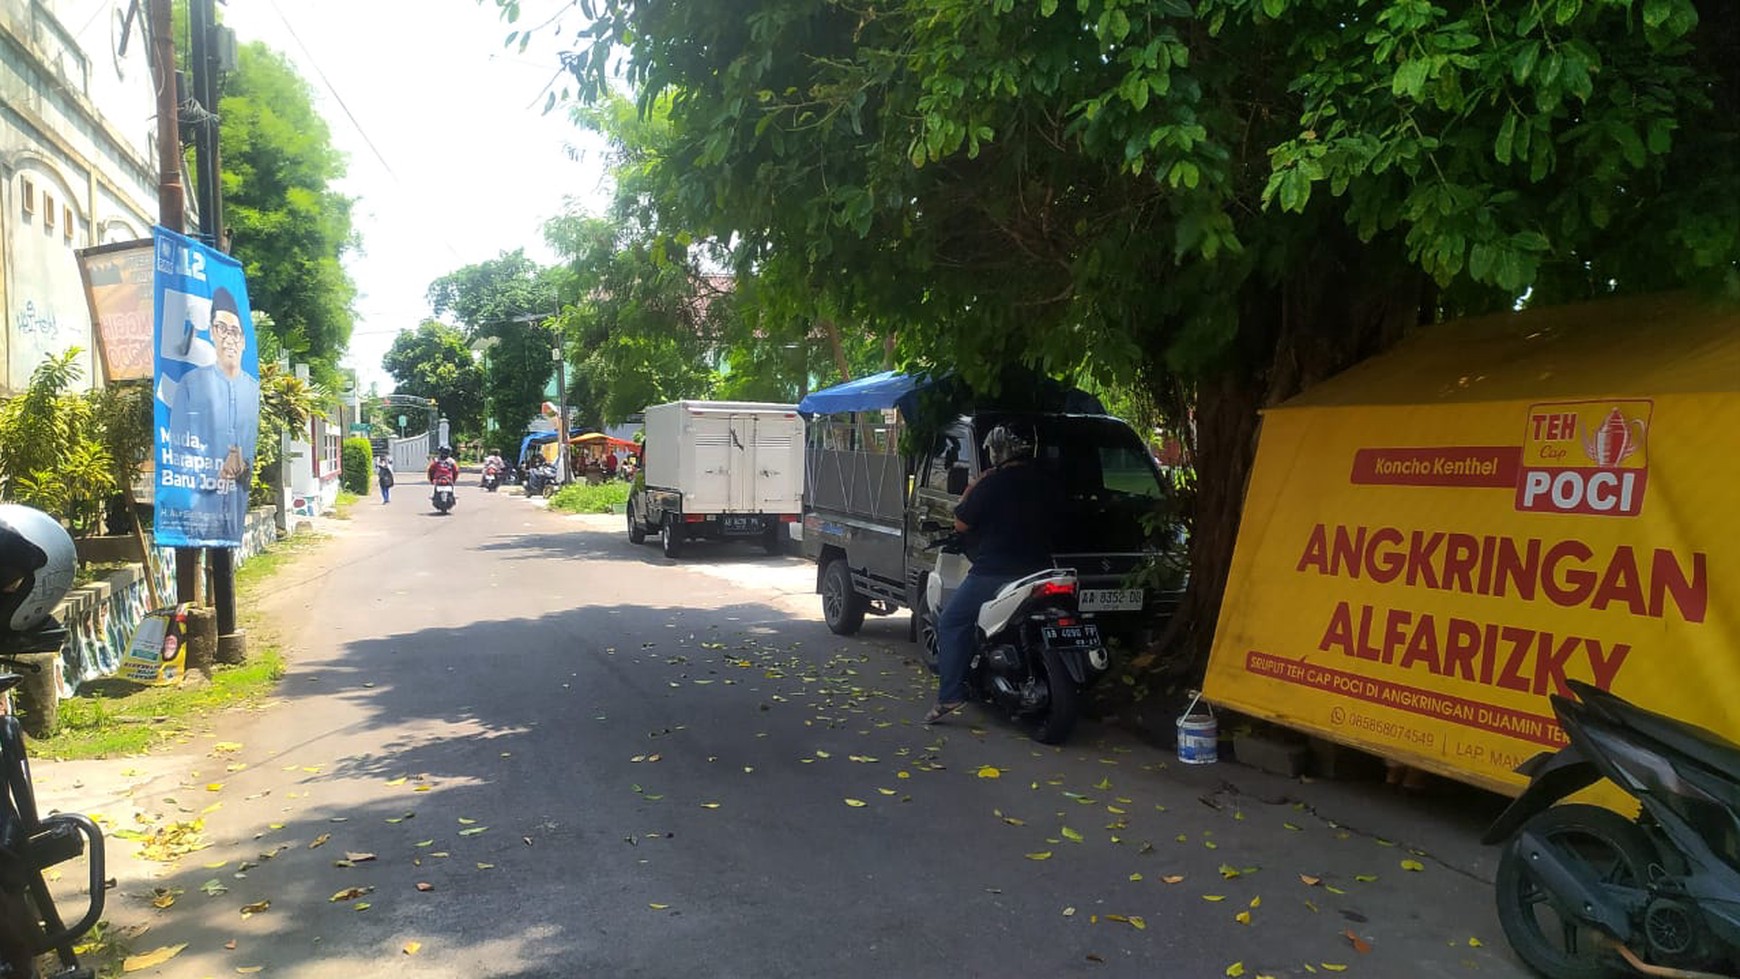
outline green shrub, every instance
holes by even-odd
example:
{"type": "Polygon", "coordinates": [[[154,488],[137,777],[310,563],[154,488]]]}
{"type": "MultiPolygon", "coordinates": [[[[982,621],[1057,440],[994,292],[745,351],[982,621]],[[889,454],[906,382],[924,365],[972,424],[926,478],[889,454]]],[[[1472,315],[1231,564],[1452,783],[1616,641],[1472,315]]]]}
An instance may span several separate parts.
{"type": "Polygon", "coordinates": [[[94,532],[109,496],[117,491],[116,464],[101,437],[101,419],[96,416],[92,398],[66,391],[83,378],[79,348],[73,347],[61,354],[49,356],[36,367],[25,392],[0,404],[0,498],[40,508],[65,522],[76,533],[94,532]]]}
{"type": "Polygon", "coordinates": [[[597,485],[591,485],[581,482],[572,483],[561,488],[550,500],[549,505],[551,509],[580,513],[613,513],[613,508],[626,505],[630,488],[629,483],[613,480],[597,485]]]}
{"type": "Polygon", "coordinates": [[[342,466],[341,485],[344,490],[359,495],[366,495],[369,491],[373,463],[372,448],[368,440],[361,437],[353,437],[344,439],[342,447],[342,466]]]}

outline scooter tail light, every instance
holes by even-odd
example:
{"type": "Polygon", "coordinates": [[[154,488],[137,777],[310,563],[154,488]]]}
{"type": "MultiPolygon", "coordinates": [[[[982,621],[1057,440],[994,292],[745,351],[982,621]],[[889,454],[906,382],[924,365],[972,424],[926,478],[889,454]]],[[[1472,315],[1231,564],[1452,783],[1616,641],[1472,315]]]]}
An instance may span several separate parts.
{"type": "Polygon", "coordinates": [[[1031,594],[1035,598],[1073,596],[1076,592],[1076,584],[1072,581],[1047,580],[1035,585],[1031,594]]]}

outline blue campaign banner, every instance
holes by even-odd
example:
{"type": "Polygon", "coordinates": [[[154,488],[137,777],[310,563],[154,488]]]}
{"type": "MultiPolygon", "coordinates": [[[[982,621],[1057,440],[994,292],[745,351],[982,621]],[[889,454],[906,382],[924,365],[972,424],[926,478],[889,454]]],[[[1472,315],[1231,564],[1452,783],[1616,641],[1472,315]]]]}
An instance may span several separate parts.
{"type": "Polygon", "coordinates": [[[235,259],[178,233],[154,227],[154,315],[155,383],[154,418],[156,457],[154,537],[157,545],[184,547],[240,547],[260,425],[260,396],[258,354],[243,270],[235,259]]]}

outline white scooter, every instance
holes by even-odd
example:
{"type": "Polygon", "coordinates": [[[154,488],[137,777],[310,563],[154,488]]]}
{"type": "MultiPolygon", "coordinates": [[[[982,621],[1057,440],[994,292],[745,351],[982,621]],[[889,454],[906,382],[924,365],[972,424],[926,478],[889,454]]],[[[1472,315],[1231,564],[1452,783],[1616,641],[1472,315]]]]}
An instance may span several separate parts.
{"type": "Polygon", "coordinates": [[[451,482],[442,482],[436,484],[433,489],[431,498],[432,504],[437,512],[442,515],[448,514],[454,506],[456,501],[454,486],[451,482]]]}
{"type": "MultiPolygon", "coordinates": [[[[974,653],[968,671],[967,686],[976,699],[1003,707],[1015,717],[1032,725],[1034,739],[1047,744],[1063,743],[1077,723],[1082,693],[1109,671],[1110,659],[1091,614],[1083,615],[1078,608],[1078,575],[1074,569],[1055,568],[1034,573],[1008,584],[979,609],[974,653]]],[[[936,616],[972,567],[958,534],[941,540],[935,568],[926,578],[924,604],[920,611],[922,639],[933,665],[937,654],[936,616]]]]}

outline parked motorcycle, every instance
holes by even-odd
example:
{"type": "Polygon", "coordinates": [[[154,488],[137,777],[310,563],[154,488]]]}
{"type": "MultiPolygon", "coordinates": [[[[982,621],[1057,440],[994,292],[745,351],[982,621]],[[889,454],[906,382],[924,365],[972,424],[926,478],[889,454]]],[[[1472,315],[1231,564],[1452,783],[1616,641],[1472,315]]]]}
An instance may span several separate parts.
{"type": "Polygon", "coordinates": [[[1567,681],[1577,700],[1554,695],[1550,701],[1570,744],[1556,752],[1543,752],[1519,768],[1531,783],[1488,830],[1484,842],[1503,845],[1497,872],[1497,911],[1506,936],[1522,960],[1551,979],[1578,979],[1635,974],[1712,979],[1734,975],[1740,952],[1740,747],[1706,730],[1641,708],[1586,683],[1567,681]],[[1594,805],[1554,803],[1604,779],[1636,798],[1642,810],[1634,820],[1594,805]]]}
{"type": "MultiPolygon", "coordinates": [[[[33,979],[39,975],[37,957],[53,953],[57,961],[49,979],[92,979],[95,970],[80,966],[73,945],[100,920],[106,895],[103,835],[92,819],[76,813],[57,813],[41,818],[37,810],[21,722],[8,708],[0,718],[0,976],[33,979]],[[88,904],[84,914],[69,926],[63,922],[43,871],[88,853],[88,904]]],[[[43,666],[21,656],[60,650],[69,633],[51,614],[73,580],[76,556],[72,539],[53,517],[28,507],[0,503],[0,704],[9,704],[10,690],[24,679],[16,670],[39,673],[43,666]]]]}
{"type": "Polygon", "coordinates": [[[557,488],[558,473],[553,463],[546,462],[529,467],[525,480],[525,496],[540,496],[547,497],[553,496],[557,488]]]}
{"type": "Polygon", "coordinates": [[[449,514],[456,502],[456,498],[453,483],[446,481],[436,483],[432,491],[431,502],[437,512],[442,515],[449,514]]]}
{"type": "MultiPolygon", "coordinates": [[[[1065,741],[1077,722],[1085,690],[1109,671],[1110,659],[1091,614],[1085,616],[1078,608],[1078,576],[1074,569],[1054,568],[1032,574],[1006,585],[978,611],[977,647],[968,670],[968,687],[974,699],[999,706],[1031,726],[1034,739],[1048,745],[1065,741]]],[[[922,642],[933,669],[937,661],[936,615],[970,568],[960,534],[941,539],[934,571],[928,575],[919,615],[922,642]]]]}

